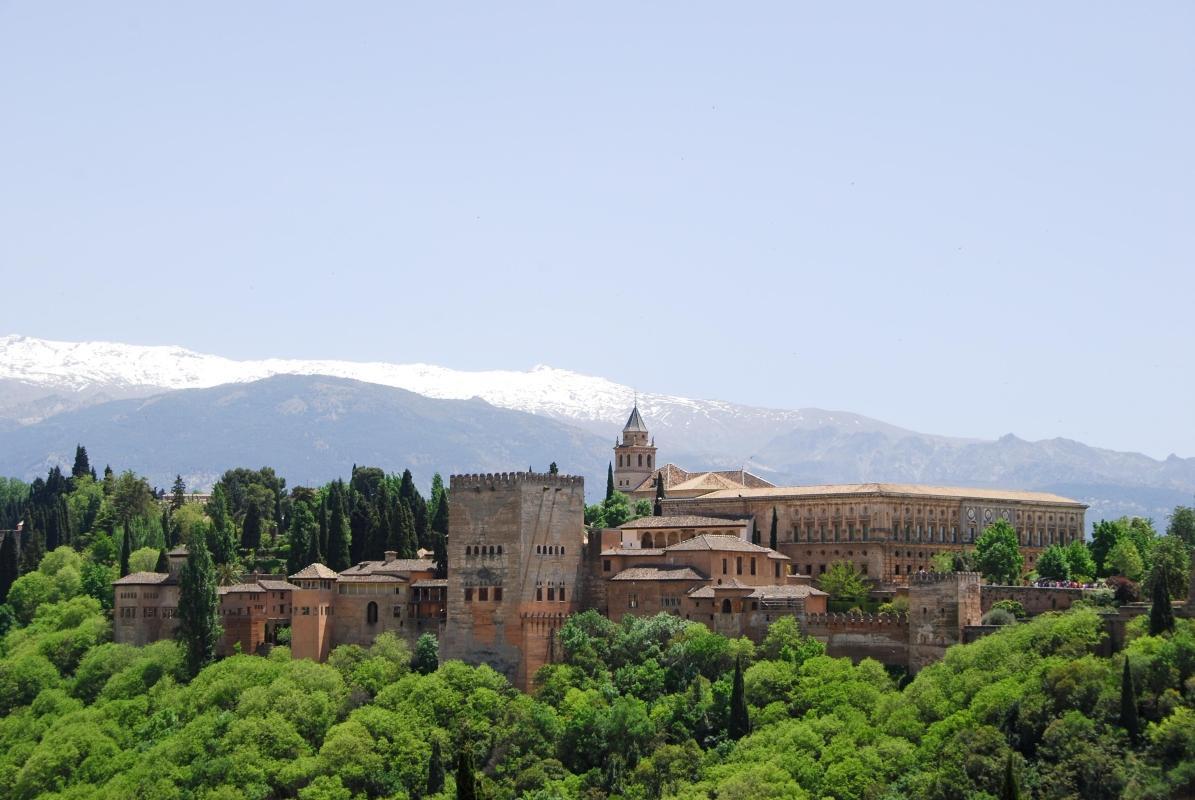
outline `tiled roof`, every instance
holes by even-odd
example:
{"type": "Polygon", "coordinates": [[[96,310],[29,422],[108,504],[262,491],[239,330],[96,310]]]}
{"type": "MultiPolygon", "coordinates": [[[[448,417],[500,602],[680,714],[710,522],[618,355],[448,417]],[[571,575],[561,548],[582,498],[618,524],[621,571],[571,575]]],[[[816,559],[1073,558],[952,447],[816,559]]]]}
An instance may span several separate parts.
{"type": "Polygon", "coordinates": [[[292,579],[333,579],[337,578],[337,573],[321,563],[314,563],[293,574],[288,577],[292,579]]]}
{"type": "Polygon", "coordinates": [[[708,476],[712,476],[711,490],[733,487],[760,488],[774,487],[771,483],[745,470],[731,470],[690,472],[672,463],[667,463],[655,471],[637,487],[633,491],[641,492],[655,489],[656,476],[663,475],[666,492],[670,490],[701,488],[700,484],[683,486],[690,481],[700,481],[708,476]],[[719,479],[727,482],[723,485],[716,485],[719,479]]]}
{"type": "Polygon", "coordinates": [[[746,522],[742,519],[738,520],[692,515],[678,515],[674,516],[652,516],[642,517],[623,524],[619,528],[625,530],[630,530],[664,528],[728,527],[742,527],[746,522]]]}
{"type": "Polygon", "coordinates": [[[341,573],[338,577],[338,583],[350,583],[354,582],[363,583],[371,583],[384,582],[395,583],[406,582],[406,578],[396,575],[381,573],[366,573],[350,574],[346,571],[341,573]]]}
{"type": "Polygon", "coordinates": [[[411,585],[416,588],[426,588],[447,587],[448,582],[447,579],[423,579],[414,582],[411,585]]]}
{"type": "Polygon", "coordinates": [[[706,577],[690,567],[634,567],[623,570],[614,576],[610,580],[629,581],[654,581],[677,580],[704,581],[706,577]]]}
{"type": "Polygon", "coordinates": [[[167,573],[145,572],[135,572],[120,578],[113,582],[114,585],[159,585],[169,583],[176,583],[177,581],[171,574],[167,573]]]}
{"type": "Polygon", "coordinates": [[[666,552],[687,551],[727,551],[768,553],[774,552],[768,548],[748,542],[735,536],[715,534],[700,534],[692,538],[665,548],[666,552]]]}
{"type": "Polygon", "coordinates": [[[703,496],[702,500],[733,498],[778,498],[856,495],[880,495],[1004,501],[1022,501],[1072,505],[1087,508],[1077,501],[1051,493],[1015,490],[886,483],[864,483],[860,484],[836,484],[832,485],[731,489],[713,492],[703,496]]]}
{"type": "Polygon", "coordinates": [[[268,591],[291,591],[301,588],[284,580],[263,579],[258,581],[258,584],[268,591]]]}
{"type": "Polygon", "coordinates": [[[601,556],[660,556],[664,555],[664,549],[646,548],[610,548],[602,551],[601,556]]]}
{"type": "Polygon", "coordinates": [[[227,586],[218,587],[218,594],[239,593],[263,593],[267,590],[256,583],[240,583],[227,586]]]}
{"type": "Polygon", "coordinates": [[[798,585],[771,585],[758,587],[749,597],[759,599],[798,598],[813,596],[829,596],[825,592],[809,585],[798,585]]]}
{"type": "Polygon", "coordinates": [[[712,587],[708,585],[688,591],[690,592],[686,593],[691,597],[699,599],[711,598],[715,597],[714,591],[712,587]]]}
{"type": "Polygon", "coordinates": [[[392,574],[406,572],[435,571],[435,562],[429,559],[396,559],[391,561],[365,561],[350,567],[339,574],[343,577],[347,575],[392,574]]]}
{"type": "Polygon", "coordinates": [[[721,583],[715,584],[711,587],[716,590],[723,589],[750,590],[756,588],[754,585],[748,584],[743,582],[737,578],[733,578],[722,579],[721,583]]]}

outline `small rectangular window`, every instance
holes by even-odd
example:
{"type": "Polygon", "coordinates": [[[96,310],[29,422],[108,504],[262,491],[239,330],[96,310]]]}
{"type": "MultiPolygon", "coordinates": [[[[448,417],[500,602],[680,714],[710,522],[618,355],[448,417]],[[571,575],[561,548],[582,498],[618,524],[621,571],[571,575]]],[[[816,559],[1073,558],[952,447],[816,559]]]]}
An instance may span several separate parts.
{"type": "Polygon", "coordinates": [[[743,572],[742,563],[742,556],[736,558],[736,574],[740,576],[743,572]]]}
{"type": "Polygon", "coordinates": [[[611,559],[603,559],[603,571],[607,572],[611,571],[611,559]]]}
{"type": "Polygon", "coordinates": [[[472,602],[473,596],[473,589],[470,587],[466,587],[464,591],[465,597],[465,602],[472,602]]]}
{"type": "Polygon", "coordinates": [[[478,599],[483,602],[488,600],[488,587],[480,587],[478,593],[478,599]]]}
{"type": "Polygon", "coordinates": [[[498,602],[502,601],[503,591],[503,587],[495,587],[494,592],[494,601],[498,602]]]}

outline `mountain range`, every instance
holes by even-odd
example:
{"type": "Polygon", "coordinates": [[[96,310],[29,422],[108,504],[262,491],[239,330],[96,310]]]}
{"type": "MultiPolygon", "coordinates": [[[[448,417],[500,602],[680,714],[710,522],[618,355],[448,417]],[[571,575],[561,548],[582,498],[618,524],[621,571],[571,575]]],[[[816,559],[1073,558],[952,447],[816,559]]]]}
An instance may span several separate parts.
{"type": "MultiPolygon", "coordinates": [[[[602,490],[610,448],[637,394],[630,388],[602,378],[544,366],[525,371],[460,371],[432,365],[322,360],[233,360],[174,347],[150,347],[101,342],[69,343],[18,336],[0,337],[0,473],[30,479],[54,463],[68,463],[77,441],[85,444],[96,459],[136,469],[163,486],[179,472],[194,486],[205,486],[227,467],[270,464],[293,483],[316,483],[348,472],[354,462],[412,471],[425,485],[433,472],[544,469],[549,461],[587,477],[591,497],[602,490]]],[[[777,484],[891,481],[1034,489],[1057,492],[1091,504],[1090,519],[1127,513],[1154,517],[1160,524],[1175,504],[1190,504],[1195,493],[1195,459],[1154,459],[1141,454],[1101,449],[1063,438],[1029,442],[1009,434],[996,440],[954,438],[916,432],[856,414],[812,408],[774,409],[640,392],[637,402],[660,448],[659,458],[690,468],[746,468],[777,484]]]]}

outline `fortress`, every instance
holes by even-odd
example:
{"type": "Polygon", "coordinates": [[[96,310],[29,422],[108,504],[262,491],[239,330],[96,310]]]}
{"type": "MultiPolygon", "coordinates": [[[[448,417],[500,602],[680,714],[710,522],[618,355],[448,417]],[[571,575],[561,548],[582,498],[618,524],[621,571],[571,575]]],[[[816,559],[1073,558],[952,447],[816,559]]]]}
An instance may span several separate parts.
{"type": "MultiPolygon", "coordinates": [[[[934,554],[970,548],[985,526],[1003,517],[1016,527],[1029,568],[1045,546],[1082,538],[1085,505],[1052,494],[891,484],[779,487],[742,470],[692,473],[671,464],[656,465],[656,448],[636,407],[615,447],[615,482],[633,498],[657,498],[659,514],[609,529],[587,529],[584,524],[584,483],[581,477],[529,472],[451,476],[447,579],[437,579],[430,559],[399,559],[395,552],[337,573],[316,563],[287,578],[252,576],[242,584],[220,588],[220,614],[225,631],[219,652],[257,652],[277,641],[279,631],[289,626],[292,655],[323,660],[337,644],[368,644],[388,630],[412,643],[426,631],[439,637],[441,658],[489,664],[526,690],[540,667],[559,659],[558,632],[570,614],[591,608],[613,619],[666,612],[703,623],[723,635],[761,640],[774,620],[793,615],[807,634],[826,642],[829,654],[873,659],[914,672],[940,658],[949,645],[964,641],[994,600],[1034,590],[1022,586],[987,593],[975,573],[934,573],[929,566],[934,554]],[[908,595],[909,614],[898,616],[833,614],[815,579],[840,560],[855,564],[877,589],[908,595]],[[775,525],[776,549],[755,543],[770,541],[775,525]]],[[[116,580],[115,639],[140,644],[175,635],[178,598],[177,572],[186,549],[170,551],[170,573],[136,573],[116,580]]],[[[1053,594],[1050,608],[1067,607],[1074,597],[1053,594]]],[[[1045,595],[1026,599],[1026,607],[1045,609],[1045,595]]]]}

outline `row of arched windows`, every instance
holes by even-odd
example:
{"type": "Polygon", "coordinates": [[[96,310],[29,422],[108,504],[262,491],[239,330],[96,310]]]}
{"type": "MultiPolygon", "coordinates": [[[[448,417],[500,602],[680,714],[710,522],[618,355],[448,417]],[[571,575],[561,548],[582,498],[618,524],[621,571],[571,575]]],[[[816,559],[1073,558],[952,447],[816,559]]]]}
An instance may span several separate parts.
{"type": "Polygon", "coordinates": [[[487,545],[489,546],[480,545],[476,546],[466,545],[465,550],[465,556],[503,555],[503,550],[502,545],[487,545]]]}
{"type": "MultiPolygon", "coordinates": [[[[617,459],[617,467],[632,467],[631,454],[618,454],[617,459]]],[[[644,458],[644,454],[637,454],[637,467],[645,467],[644,458]]],[[[653,468],[652,461],[652,457],[649,453],[646,457],[646,467],[649,469],[653,468]]]]}
{"type": "Polygon", "coordinates": [[[537,555],[565,555],[565,548],[560,545],[536,545],[535,551],[537,555]]]}

